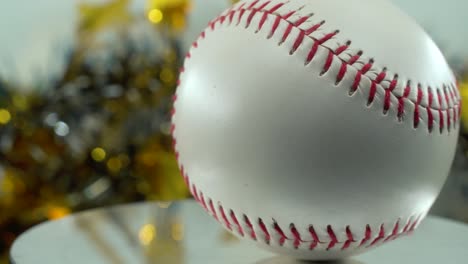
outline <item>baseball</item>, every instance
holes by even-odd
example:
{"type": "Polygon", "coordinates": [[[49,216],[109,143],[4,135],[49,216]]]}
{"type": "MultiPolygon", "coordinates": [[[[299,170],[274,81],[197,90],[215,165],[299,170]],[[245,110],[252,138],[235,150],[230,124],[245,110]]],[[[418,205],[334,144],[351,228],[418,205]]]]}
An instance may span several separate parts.
{"type": "Polygon", "coordinates": [[[180,75],[180,84],[175,95],[171,130],[180,169],[194,197],[210,215],[235,235],[271,251],[301,259],[337,259],[361,253],[413,232],[424,218],[437,196],[448,174],[455,151],[459,128],[460,96],[453,74],[442,54],[427,34],[411,19],[390,3],[382,0],[345,1],[341,0],[249,0],[238,3],[210,23],[190,49],[180,75]]]}

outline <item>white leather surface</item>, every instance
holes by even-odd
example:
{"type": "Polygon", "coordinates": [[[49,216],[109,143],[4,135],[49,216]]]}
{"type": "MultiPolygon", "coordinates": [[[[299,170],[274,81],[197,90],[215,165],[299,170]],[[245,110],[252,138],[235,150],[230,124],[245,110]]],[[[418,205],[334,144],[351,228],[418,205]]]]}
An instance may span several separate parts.
{"type": "MultiPolygon", "coordinates": [[[[291,56],[290,52],[299,34],[299,28],[293,28],[287,40],[279,45],[289,23],[283,20],[271,39],[267,39],[275,22],[275,16],[269,15],[261,31],[257,31],[262,14],[253,16],[250,27],[245,28],[251,11],[246,11],[239,24],[217,23],[214,30],[207,29],[205,38],[200,38],[185,64],[175,104],[174,131],[179,161],[190,181],[207,201],[211,199],[216,206],[221,205],[226,212],[233,211],[241,220],[243,213],[255,221],[262,218],[273,237],[270,249],[304,258],[333,258],[352,255],[365,249],[354,242],[348,250],[339,250],[348,237],[344,229],[349,225],[356,241],[364,239],[366,224],[373,228],[372,239],[376,238],[382,224],[388,237],[400,218],[399,233],[409,220],[424,216],[434,201],[448,173],[457,139],[458,125],[449,131],[446,124],[441,134],[438,129],[428,131],[428,113],[421,107],[419,128],[413,128],[414,113],[418,83],[422,84],[423,99],[420,105],[429,105],[427,85],[436,88],[454,81],[450,70],[434,44],[420,28],[388,3],[380,0],[344,1],[334,0],[292,0],[276,11],[280,16],[296,9],[296,14],[289,19],[293,22],[303,16],[314,13],[310,20],[299,27],[307,28],[321,20],[327,20],[322,29],[305,38],[298,50],[291,56]],[[334,50],[348,40],[352,40],[350,54],[363,49],[365,56],[353,67],[349,67],[343,80],[335,86],[342,59],[347,62],[346,51],[334,59],[329,71],[320,77],[330,48],[334,50]],[[384,94],[388,84],[379,85],[374,102],[367,106],[372,76],[380,73],[387,66],[389,77],[398,74],[400,82],[392,98],[389,113],[383,114],[384,94]],[[327,251],[327,242],[311,252],[305,242],[299,250],[293,248],[289,225],[293,223],[304,240],[311,241],[308,229],[310,225],[314,226],[321,241],[330,242],[327,226],[333,227],[340,245],[327,251]],[[315,40],[336,29],[341,30],[337,37],[320,46],[311,64],[304,65],[305,59],[315,40]],[[368,58],[376,59],[373,68],[362,81],[357,92],[349,97],[349,90],[361,65],[368,62],[368,58]],[[401,123],[397,117],[398,96],[402,96],[408,78],[412,80],[412,93],[405,103],[405,116],[401,123]],[[286,231],[287,241],[283,246],[273,243],[279,239],[273,227],[275,222],[286,231]]],[[[453,105],[433,103],[434,111],[453,105]]],[[[435,127],[439,129],[439,115],[434,114],[435,127]]],[[[274,6],[280,1],[272,1],[264,9],[274,6]]],[[[263,230],[255,224],[256,233],[261,234],[263,230]]],[[[266,242],[259,238],[260,245],[266,242]]],[[[448,117],[444,110],[444,121],[448,117]]]]}

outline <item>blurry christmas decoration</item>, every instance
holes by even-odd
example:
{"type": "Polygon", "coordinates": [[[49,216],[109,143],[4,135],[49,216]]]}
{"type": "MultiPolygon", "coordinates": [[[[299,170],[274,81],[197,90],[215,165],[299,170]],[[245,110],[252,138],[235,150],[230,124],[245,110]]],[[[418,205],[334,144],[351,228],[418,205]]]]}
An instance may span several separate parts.
{"type": "Polygon", "coordinates": [[[467,135],[468,135],[468,72],[467,74],[462,80],[460,83],[460,90],[463,103],[462,106],[462,117],[463,129],[464,129],[463,133],[467,135]]]}
{"type": "Polygon", "coordinates": [[[78,24],[76,42],[66,54],[66,64],[61,75],[44,82],[48,87],[29,90],[45,92],[19,93],[15,83],[6,83],[0,78],[0,252],[5,252],[18,233],[43,220],[60,218],[74,211],[105,205],[151,199],[165,200],[188,197],[188,193],[178,171],[169,136],[171,97],[176,85],[178,69],[182,62],[182,52],[177,33],[184,27],[188,1],[148,1],[150,10],[159,10],[161,17],[169,17],[168,27],[161,28],[152,26],[158,15],[134,15],[129,10],[129,0],[115,0],[100,4],[81,4],[79,8],[80,20],[78,24]]]}
{"type": "Polygon", "coordinates": [[[178,32],[185,28],[186,24],[186,13],[190,10],[191,6],[191,2],[188,0],[148,0],[147,7],[147,16],[149,21],[155,24],[164,24],[169,26],[173,31],[178,32]]]}

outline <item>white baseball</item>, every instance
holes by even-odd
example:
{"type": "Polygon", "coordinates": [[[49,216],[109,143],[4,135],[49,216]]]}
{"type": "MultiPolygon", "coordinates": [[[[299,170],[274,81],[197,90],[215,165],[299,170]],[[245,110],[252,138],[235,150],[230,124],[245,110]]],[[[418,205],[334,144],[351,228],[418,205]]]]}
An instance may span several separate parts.
{"type": "Polygon", "coordinates": [[[228,230],[269,250],[303,259],[335,259],[357,254],[412,232],[426,215],[443,185],[453,159],[459,127],[460,98],[454,77],[442,54],[425,32],[412,20],[388,2],[380,0],[255,0],[240,2],[214,20],[196,41],[187,56],[174,102],[172,133],[181,171],[196,200],[228,230]]]}

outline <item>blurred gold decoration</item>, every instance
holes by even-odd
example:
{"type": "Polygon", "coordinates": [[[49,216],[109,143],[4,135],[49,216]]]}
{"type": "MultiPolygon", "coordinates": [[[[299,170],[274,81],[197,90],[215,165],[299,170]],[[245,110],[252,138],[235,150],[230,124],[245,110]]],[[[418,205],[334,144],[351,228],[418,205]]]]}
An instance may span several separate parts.
{"type": "Polygon", "coordinates": [[[139,238],[140,244],[144,245],[145,254],[149,260],[148,263],[153,263],[154,261],[161,263],[181,264],[186,263],[184,255],[184,244],[182,240],[185,234],[184,225],[180,216],[180,206],[176,203],[166,203],[167,207],[163,210],[156,210],[154,218],[140,228],[139,233],[139,238]]]}
{"type": "Polygon", "coordinates": [[[229,0],[233,3],[231,4],[235,4],[239,2],[241,0],[229,0]]]}
{"type": "Polygon", "coordinates": [[[460,89],[462,100],[462,122],[464,126],[464,133],[467,134],[468,134],[468,75],[460,84],[460,89]]]}
{"type": "MultiPolygon", "coordinates": [[[[129,11],[130,0],[115,0],[101,4],[79,4],[80,21],[77,30],[77,41],[64,56],[66,60],[63,73],[40,83],[47,83],[46,87],[38,89],[46,92],[25,94],[20,92],[15,83],[6,83],[0,78],[0,253],[5,254],[14,237],[29,227],[45,220],[61,218],[73,212],[93,207],[151,199],[168,200],[188,197],[189,193],[179,173],[169,134],[171,97],[176,85],[178,71],[183,59],[181,46],[176,33],[184,28],[186,13],[190,6],[188,0],[149,1],[147,14],[138,16],[129,11]],[[136,36],[132,31],[138,26],[147,33],[136,36]],[[119,32],[103,39],[98,37],[107,32],[119,32]],[[152,27],[158,21],[168,27],[152,27]]],[[[140,239],[149,243],[157,237],[156,229],[147,226],[142,232],[140,239]]],[[[183,227],[175,225],[167,236],[174,236],[173,241],[183,237],[183,227]]]]}
{"type": "Polygon", "coordinates": [[[3,125],[7,124],[11,119],[11,115],[9,111],[6,109],[0,109],[0,124],[3,125]]]}
{"type": "Polygon", "coordinates": [[[141,244],[145,246],[149,245],[157,236],[157,231],[156,227],[152,224],[146,224],[140,229],[139,234],[139,239],[141,244]]]}
{"type": "Polygon", "coordinates": [[[167,25],[176,32],[183,30],[186,26],[186,14],[190,11],[191,7],[191,1],[187,0],[148,0],[147,5],[147,17],[150,22],[154,24],[162,24],[167,25]]]}
{"type": "Polygon", "coordinates": [[[79,32],[94,33],[110,27],[111,26],[124,25],[130,22],[133,17],[130,15],[128,6],[130,2],[129,0],[115,0],[101,4],[81,3],[79,6],[80,21],[79,28],[79,32]]]}

